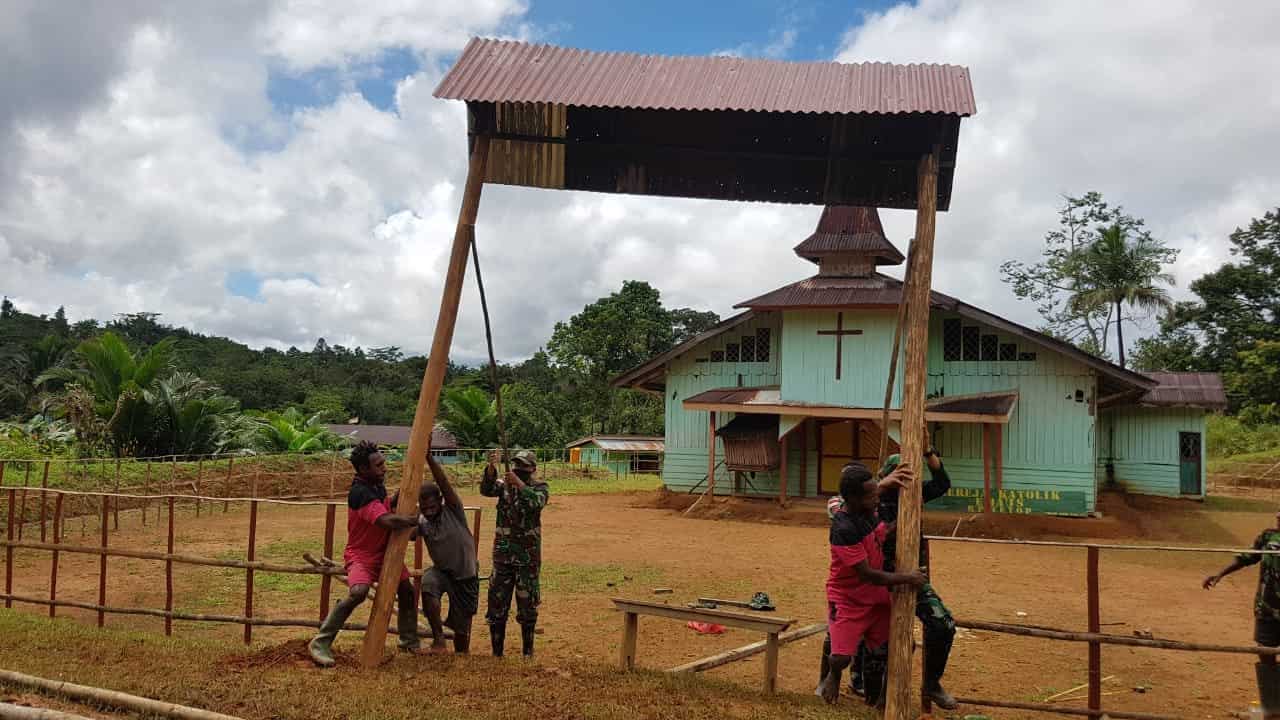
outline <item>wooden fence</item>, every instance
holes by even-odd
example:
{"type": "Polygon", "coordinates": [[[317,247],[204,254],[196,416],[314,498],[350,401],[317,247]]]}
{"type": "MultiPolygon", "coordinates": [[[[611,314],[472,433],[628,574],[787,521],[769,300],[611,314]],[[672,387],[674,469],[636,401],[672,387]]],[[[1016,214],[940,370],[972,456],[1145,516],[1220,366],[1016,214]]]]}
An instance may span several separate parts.
{"type": "Polygon", "coordinates": [[[1246,554],[1280,554],[1280,551],[1202,547],[1182,547],[987,539],[943,536],[928,536],[929,541],[1071,548],[1085,550],[1084,582],[1087,604],[1086,631],[1077,631],[1019,624],[957,619],[956,625],[963,628],[1049,640],[1085,643],[1088,649],[1087,685],[1081,690],[1087,690],[1087,708],[1073,708],[1044,703],[1020,702],[980,698],[956,698],[962,704],[1036,711],[1070,715],[1137,720],[1178,720],[1175,716],[1102,709],[1102,684],[1101,645],[1116,645],[1164,650],[1259,655],[1280,655],[1280,648],[1199,643],[1174,640],[1126,636],[1102,633],[1100,619],[1099,565],[1101,550],[1246,554]]]}
{"type": "MultiPolygon", "coordinates": [[[[55,618],[58,607],[75,608],[97,612],[97,626],[102,627],[108,614],[140,615],[163,618],[165,635],[172,635],[174,620],[240,624],[244,626],[244,643],[251,643],[254,626],[318,627],[329,611],[333,577],[345,575],[341,566],[276,564],[255,560],[259,505],[324,507],[325,515],[324,533],[321,542],[325,558],[333,556],[336,511],[346,503],[321,500],[218,496],[171,493],[153,495],[40,488],[41,501],[52,497],[52,516],[40,513],[41,541],[22,540],[22,529],[27,523],[19,521],[18,511],[26,488],[10,487],[2,488],[6,506],[6,535],[0,546],[5,549],[4,608],[12,608],[16,602],[48,607],[48,615],[55,618]],[[245,560],[193,556],[175,553],[175,506],[180,502],[196,505],[222,503],[224,513],[231,504],[248,504],[249,517],[245,560]],[[174,610],[173,574],[175,564],[245,570],[244,614],[240,615],[202,614],[174,610]],[[254,575],[259,572],[322,576],[318,596],[318,611],[315,618],[271,618],[254,615],[254,575]],[[163,609],[107,605],[108,560],[112,557],[163,562],[165,578],[165,601],[163,609]],[[141,503],[142,516],[147,515],[147,504],[154,503],[165,509],[167,518],[165,553],[110,547],[110,533],[113,519],[118,530],[119,506],[124,503],[141,503]],[[89,603],[58,598],[59,556],[67,553],[99,556],[97,603],[89,603]],[[51,552],[48,598],[19,594],[14,591],[14,550],[51,552]],[[96,506],[98,544],[71,545],[65,541],[68,499],[96,506]]],[[[420,538],[415,546],[412,574],[419,593],[423,568],[423,546],[420,538]]],[[[466,508],[473,513],[472,532],[478,549],[481,509],[466,508]]],[[[366,625],[349,623],[345,628],[362,630],[366,625]]]]}
{"type": "Polygon", "coordinates": [[[1208,474],[1207,490],[1208,494],[1254,497],[1280,501],[1280,462],[1262,463],[1227,461],[1213,463],[1214,467],[1208,474]]]}

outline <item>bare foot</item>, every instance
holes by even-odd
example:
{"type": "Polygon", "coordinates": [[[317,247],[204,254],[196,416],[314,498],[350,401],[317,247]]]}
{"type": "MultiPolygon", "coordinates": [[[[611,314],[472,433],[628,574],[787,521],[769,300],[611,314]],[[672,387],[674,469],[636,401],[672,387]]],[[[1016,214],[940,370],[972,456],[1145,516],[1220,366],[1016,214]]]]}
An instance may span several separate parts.
{"type": "Polygon", "coordinates": [[[450,653],[450,650],[448,646],[442,639],[438,641],[433,641],[427,653],[429,655],[446,655],[450,653]]]}
{"type": "Polygon", "coordinates": [[[830,672],[819,687],[820,695],[826,703],[834,705],[838,701],[839,695],[839,676],[830,672]]]}

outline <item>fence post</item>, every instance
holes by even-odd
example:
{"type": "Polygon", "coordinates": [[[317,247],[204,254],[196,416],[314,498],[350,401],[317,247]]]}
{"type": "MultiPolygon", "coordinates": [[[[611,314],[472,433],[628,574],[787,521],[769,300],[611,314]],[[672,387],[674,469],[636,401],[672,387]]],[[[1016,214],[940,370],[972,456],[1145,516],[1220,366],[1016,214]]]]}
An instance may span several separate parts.
{"type": "MultiPolygon", "coordinates": [[[[337,462],[339,451],[335,450],[331,462],[328,498],[333,498],[335,493],[336,473],[337,462]]],[[[2,472],[0,472],[0,479],[2,479],[2,472]]]]}
{"type": "Polygon", "coordinates": [[[23,482],[21,496],[20,510],[19,514],[17,536],[18,540],[22,540],[26,517],[25,513],[27,494],[27,488],[30,483],[31,465],[31,461],[26,461],[26,473],[23,482]]]}
{"type": "MultiPolygon", "coordinates": [[[[324,545],[324,558],[332,558],[334,547],[334,538],[336,506],[332,504],[327,504],[326,511],[324,545]]],[[[319,614],[321,622],[326,618],[329,610],[332,580],[332,575],[326,573],[322,576],[319,614]]]]}
{"type": "MultiPolygon", "coordinates": [[[[12,585],[14,549],[10,543],[6,548],[5,587],[5,605],[6,609],[12,608],[12,585]]],[[[14,532],[16,489],[9,487],[7,497],[7,519],[6,532],[7,540],[12,543],[15,539],[14,532]]]]}
{"type": "MultiPolygon", "coordinates": [[[[1099,582],[1098,562],[1099,556],[1099,548],[1089,545],[1087,560],[1088,622],[1089,633],[1100,633],[1099,582]]],[[[1098,718],[1101,714],[1101,643],[1092,640],[1089,644],[1088,667],[1088,706],[1092,716],[1098,718]]]]}
{"type": "MultiPolygon", "coordinates": [[[[166,584],[165,617],[165,636],[172,636],[173,589],[173,559],[167,559],[165,563],[166,584]]],[[[174,540],[175,536],[174,521],[174,498],[170,495],[167,500],[168,519],[167,542],[167,553],[171,558],[174,552],[174,540]]]]}
{"type": "Polygon", "coordinates": [[[482,509],[478,508],[476,510],[472,531],[475,549],[478,557],[479,552],[480,538],[480,527],[481,523],[482,509]]]}
{"type": "MultiPolygon", "coordinates": [[[[108,495],[104,494],[100,497],[102,502],[101,521],[101,544],[102,553],[100,557],[99,572],[99,581],[98,604],[100,608],[106,604],[107,557],[106,552],[108,545],[108,530],[110,499],[108,495]]],[[[104,610],[98,609],[97,624],[99,628],[104,627],[105,617],[104,610]]]]}
{"type": "Polygon", "coordinates": [[[199,518],[201,513],[201,502],[199,498],[200,492],[200,484],[202,480],[203,472],[203,455],[198,460],[197,471],[197,475],[194,486],[194,495],[196,495],[195,504],[195,513],[197,518],[199,518]]]}
{"type": "Polygon", "coordinates": [[[41,484],[40,505],[40,526],[41,530],[40,534],[42,543],[47,542],[46,531],[46,502],[50,461],[45,459],[43,467],[43,472],[41,484]]]}
{"type": "Polygon", "coordinates": [[[150,486],[152,463],[148,461],[145,464],[145,471],[143,487],[143,493],[144,497],[142,511],[142,525],[146,527],[146,518],[150,503],[149,499],[151,491],[150,486]]]}
{"type": "MultiPolygon", "coordinates": [[[[54,618],[56,614],[56,600],[58,571],[59,551],[55,548],[51,554],[50,588],[49,593],[50,605],[48,610],[50,618],[54,618]]],[[[55,500],[54,521],[54,534],[53,539],[55,546],[62,542],[63,531],[61,522],[63,515],[63,503],[64,497],[62,493],[58,493],[55,500]]]]}
{"type": "MultiPolygon", "coordinates": [[[[120,490],[121,472],[121,462],[120,458],[116,458],[115,465],[114,492],[119,494],[120,490]]],[[[118,499],[114,506],[114,528],[119,531],[119,502],[118,499]]]]}
{"type": "MultiPolygon", "coordinates": [[[[233,492],[233,484],[234,456],[228,458],[228,464],[224,497],[225,498],[230,498],[233,492]]],[[[228,511],[229,501],[224,499],[223,511],[225,515],[228,511]]]]}
{"type": "MultiPolygon", "coordinates": [[[[247,646],[252,640],[252,629],[253,605],[254,572],[253,568],[246,568],[246,575],[245,615],[246,621],[244,629],[244,642],[247,646]]],[[[258,500],[252,500],[250,508],[249,531],[247,553],[247,560],[251,562],[256,559],[256,530],[258,510],[258,500]]]]}

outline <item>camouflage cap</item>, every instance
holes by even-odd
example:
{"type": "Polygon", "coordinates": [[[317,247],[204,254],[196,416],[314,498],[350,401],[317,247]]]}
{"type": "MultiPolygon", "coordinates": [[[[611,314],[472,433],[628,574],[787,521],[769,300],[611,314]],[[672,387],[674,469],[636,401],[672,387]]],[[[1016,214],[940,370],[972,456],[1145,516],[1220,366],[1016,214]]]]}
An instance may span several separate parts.
{"type": "Polygon", "coordinates": [[[881,467],[878,474],[880,478],[886,477],[894,471],[901,463],[901,455],[896,453],[887,457],[884,463],[881,467]]]}
{"type": "Polygon", "coordinates": [[[536,469],[537,463],[535,453],[531,450],[519,450],[511,458],[512,465],[516,468],[526,470],[532,470],[536,469]]]}

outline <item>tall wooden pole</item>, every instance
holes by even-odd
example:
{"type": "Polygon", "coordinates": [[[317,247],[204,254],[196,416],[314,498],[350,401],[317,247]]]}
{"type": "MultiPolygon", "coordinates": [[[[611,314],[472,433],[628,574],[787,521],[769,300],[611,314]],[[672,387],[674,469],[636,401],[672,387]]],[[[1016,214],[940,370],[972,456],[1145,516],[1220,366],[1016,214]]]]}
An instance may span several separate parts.
{"type": "MultiPolygon", "coordinates": [[[[906,345],[901,427],[901,456],[919,470],[925,446],[925,416],[927,354],[932,262],[934,249],[937,194],[938,151],[936,146],[933,152],[921,158],[918,171],[916,227],[913,257],[906,290],[908,305],[905,331],[906,345]]],[[[886,719],[891,720],[913,720],[915,716],[912,682],[913,627],[917,591],[910,587],[900,587],[893,590],[889,653],[886,719]]],[[[900,573],[918,569],[921,526],[921,483],[913,483],[900,492],[896,556],[896,568],[900,573]]]]}
{"type": "Polygon", "coordinates": [[[708,445],[709,443],[708,466],[708,475],[707,479],[708,487],[707,492],[711,502],[714,503],[715,499],[715,470],[716,464],[715,457],[716,425],[716,411],[710,411],[709,416],[708,445]]]}
{"type": "Polygon", "coordinates": [[[910,279],[912,260],[915,250],[914,239],[909,246],[903,284],[900,297],[891,354],[880,428],[880,441],[876,471],[879,472],[883,467],[889,455],[888,448],[890,412],[896,378],[903,332],[906,318],[907,306],[906,302],[908,290],[906,282],[910,279]]]}
{"type": "MultiPolygon", "coordinates": [[[[422,383],[403,471],[397,513],[408,514],[416,503],[425,468],[425,462],[447,365],[484,179],[489,147],[489,136],[477,135],[474,142],[457,225],[451,249],[433,341],[422,383]]],[[[379,663],[385,653],[385,639],[409,537],[409,530],[392,533],[389,539],[380,577],[380,591],[375,597],[361,652],[361,662],[364,667],[373,667],[379,663]]]]}
{"type": "MultiPolygon", "coordinates": [[[[1089,633],[1100,633],[1099,582],[1098,562],[1099,556],[1099,548],[1091,546],[1087,551],[1087,604],[1089,633]]],[[[1101,644],[1095,641],[1089,643],[1088,654],[1088,708],[1101,714],[1101,644]]]]}

